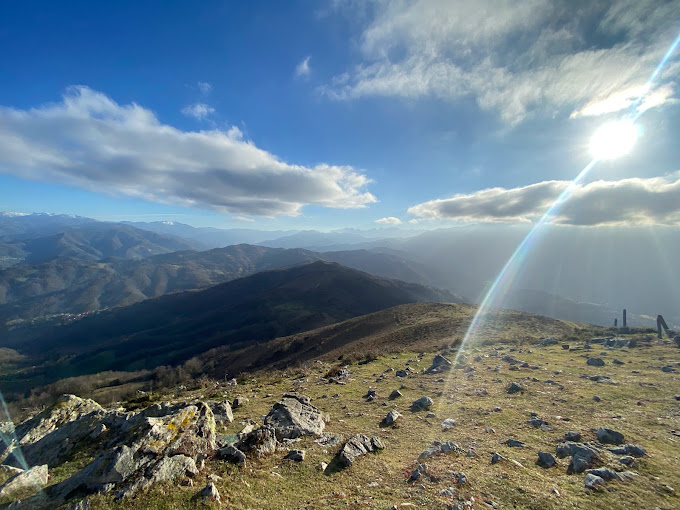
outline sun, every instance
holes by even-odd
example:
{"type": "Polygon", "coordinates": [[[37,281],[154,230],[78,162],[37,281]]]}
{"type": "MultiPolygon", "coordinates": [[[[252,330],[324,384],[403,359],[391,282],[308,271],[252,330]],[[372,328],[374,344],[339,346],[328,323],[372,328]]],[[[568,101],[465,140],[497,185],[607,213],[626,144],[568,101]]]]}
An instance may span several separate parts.
{"type": "Polygon", "coordinates": [[[622,156],[630,152],[639,134],[638,128],[631,120],[619,120],[609,122],[599,127],[592,136],[590,142],[590,152],[593,158],[600,160],[614,159],[622,156]]]}

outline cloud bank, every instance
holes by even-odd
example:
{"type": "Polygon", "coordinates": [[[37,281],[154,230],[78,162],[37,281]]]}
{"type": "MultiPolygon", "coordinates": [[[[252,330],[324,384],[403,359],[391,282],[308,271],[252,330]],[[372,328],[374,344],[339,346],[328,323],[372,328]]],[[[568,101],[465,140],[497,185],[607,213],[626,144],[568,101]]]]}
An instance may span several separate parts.
{"type": "Polygon", "coordinates": [[[213,113],[215,112],[214,108],[206,104],[200,103],[186,106],[181,110],[182,114],[186,116],[192,117],[198,120],[203,120],[213,113]]]}
{"type": "Polygon", "coordinates": [[[481,109],[496,112],[509,124],[520,123],[531,111],[551,115],[561,112],[570,113],[575,117],[608,113],[630,107],[643,95],[642,110],[674,100],[676,79],[680,73],[680,62],[671,60],[660,77],[656,89],[645,85],[677,33],[677,3],[661,0],[612,0],[600,2],[583,2],[571,0],[414,0],[376,1],[369,13],[352,1],[338,4],[352,12],[358,10],[356,20],[369,19],[359,38],[361,63],[336,77],[320,91],[334,99],[345,100],[374,96],[386,96],[412,99],[432,97],[451,102],[473,98],[481,109]]]}
{"type": "MultiPolygon", "coordinates": [[[[658,224],[680,226],[680,172],[670,177],[633,178],[616,181],[597,181],[576,187],[567,201],[560,205],[551,221],[560,224],[580,226],[619,225],[625,226],[658,224]]],[[[482,190],[469,194],[459,194],[447,199],[432,200],[409,208],[409,213],[422,218],[439,219],[449,219],[467,222],[497,222],[510,223],[535,221],[543,215],[550,206],[571,183],[567,181],[546,181],[539,183],[511,189],[495,188],[482,190]]]]}
{"type": "Polygon", "coordinates": [[[183,131],[161,123],[151,111],[136,104],[120,105],[102,93],[83,86],[71,87],[60,102],[26,110],[0,107],[0,172],[31,179],[57,182],[98,192],[115,193],[157,202],[175,204],[246,216],[296,216],[304,205],[311,204],[332,208],[357,208],[376,201],[376,197],[364,190],[371,180],[351,167],[322,164],[310,167],[286,163],[244,139],[238,128],[195,132],[183,131]]]}
{"type": "Polygon", "coordinates": [[[374,221],[376,224],[387,225],[401,225],[402,221],[398,218],[394,217],[385,217],[374,221]]]}

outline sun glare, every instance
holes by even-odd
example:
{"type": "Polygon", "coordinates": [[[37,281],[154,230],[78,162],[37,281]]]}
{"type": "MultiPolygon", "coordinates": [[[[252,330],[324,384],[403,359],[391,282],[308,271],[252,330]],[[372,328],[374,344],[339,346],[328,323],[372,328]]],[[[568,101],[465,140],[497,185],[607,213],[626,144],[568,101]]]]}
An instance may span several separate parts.
{"type": "Polygon", "coordinates": [[[618,120],[609,122],[599,127],[592,136],[590,142],[590,151],[592,156],[598,160],[603,160],[614,159],[629,153],[633,146],[638,136],[638,128],[632,121],[626,120],[618,120]]]}

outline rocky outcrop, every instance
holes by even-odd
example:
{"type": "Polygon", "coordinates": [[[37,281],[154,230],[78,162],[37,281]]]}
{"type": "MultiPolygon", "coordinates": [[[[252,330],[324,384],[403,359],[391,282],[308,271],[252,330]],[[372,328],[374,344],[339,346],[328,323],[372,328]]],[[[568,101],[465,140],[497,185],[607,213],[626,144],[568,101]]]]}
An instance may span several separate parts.
{"type": "Polygon", "coordinates": [[[307,396],[296,393],[286,393],[281,400],[275,404],[265,419],[265,425],[271,426],[275,431],[277,440],[288,439],[292,439],[307,435],[312,435],[321,436],[325,427],[325,417],[319,410],[310,403],[311,399],[307,396]]]}
{"type": "Polygon", "coordinates": [[[568,456],[572,457],[571,462],[568,468],[568,473],[580,473],[596,464],[601,462],[601,452],[599,448],[589,443],[566,442],[559,444],[556,448],[556,454],[558,458],[564,458],[568,456]]]}
{"type": "Polygon", "coordinates": [[[28,470],[19,472],[7,480],[0,488],[0,498],[5,498],[26,497],[36,493],[48,483],[48,465],[42,465],[36,466],[28,470]]]}
{"type": "MultiPolygon", "coordinates": [[[[49,505],[54,505],[68,499],[75,491],[108,492],[114,490],[117,498],[132,496],[158,482],[166,482],[197,475],[204,459],[213,455],[216,448],[215,421],[210,407],[203,402],[167,404],[156,404],[140,412],[104,411],[96,402],[65,395],[53,406],[17,427],[17,438],[27,463],[34,466],[40,459],[51,466],[60,465],[75,447],[89,448],[94,458],[90,463],[65,480],[46,489],[49,505]],[[99,433],[93,438],[93,430],[99,433]]],[[[43,498],[23,500],[20,508],[44,508],[45,504],[43,498]]]]}

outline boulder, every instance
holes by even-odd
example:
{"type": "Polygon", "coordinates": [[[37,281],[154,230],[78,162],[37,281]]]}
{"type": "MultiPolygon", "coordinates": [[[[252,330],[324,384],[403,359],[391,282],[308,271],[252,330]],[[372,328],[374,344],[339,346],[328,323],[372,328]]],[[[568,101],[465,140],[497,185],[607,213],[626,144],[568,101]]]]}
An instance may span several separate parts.
{"type": "Polygon", "coordinates": [[[305,456],[305,451],[303,450],[290,450],[286,456],[283,459],[288,460],[296,462],[301,462],[304,460],[305,456]]]}
{"type": "Polygon", "coordinates": [[[230,423],[233,422],[233,413],[231,405],[228,401],[216,402],[213,401],[208,403],[213,413],[216,422],[226,422],[230,423]]]}
{"type": "Polygon", "coordinates": [[[320,436],[323,432],[325,425],[324,417],[318,409],[310,404],[310,398],[306,396],[295,393],[288,393],[283,395],[282,400],[274,405],[265,419],[265,424],[273,427],[279,440],[286,438],[291,439],[306,435],[313,435],[320,436]]]}
{"type": "Polygon", "coordinates": [[[266,425],[239,436],[239,439],[233,446],[239,450],[246,453],[254,451],[258,457],[272,453],[276,450],[277,444],[277,431],[273,426],[265,424],[266,425]]]}
{"type": "Polygon", "coordinates": [[[605,483],[604,479],[596,475],[590,473],[587,474],[585,479],[584,484],[586,488],[593,489],[598,488],[596,487],[605,483]]]}
{"type": "Polygon", "coordinates": [[[357,458],[370,452],[374,452],[386,448],[379,438],[375,437],[370,438],[364,435],[355,435],[347,441],[338,455],[338,460],[343,466],[350,467],[357,458]]]}
{"type": "Polygon", "coordinates": [[[400,391],[395,389],[395,390],[392,391],[388,398],[390,399],[388,400],[393,400],[402,397],[403,395],[400,391]]]}
{"type": "Polygon", "coordinates": [[[245,406],[248,402],[249,404],[249,399],[245,397],[236,397],[234,400],[233,404],[233,408],[236,409],[245,406]]]}
{"type": "Polygon", "coordinates": [[[209,482],[205,487],[199,494],[201,498],[205,501],[210,501],[220,503],[221,499],[219,492],[213,482],[209,482]]]}
{"type": "Polygon", "coordinates": [[[571,455],[572,459],[567,471],[569,473],[580,473],[591,467],[596,463],[601,462],[601,451],[596,447],[589,443],[564,442],[556,446],[556,456],[561,459],[571,455]]]}
{"type": "Polygon", "coordinates": [[[544,338],[539,342],[539,346],[545,347],[547,346],[556,345],[560,342],[556,339],[554,338],[544,338]]]}
{"type": "Polygon", "coordinates": [[[605,365],[604,359],[596,357],[591,357],[593,358],[588,358],[587,363],[590,366],[601,367],[605,365]]]}
{"type": "Polygon", "coordinates": [[[642,447],[632,444],[627,444],[622,447],[618,448],[610,448],[609,451],[616,455],[628,455],[634,457],[642,457],[646,455],[646,450],[642,447]]]}
{"type": "Polygon", "coordinates": [[[217,450],[217,458],[225,460],[228,462],[238,465],[245,465],[246,457],[244,453],[233,445],[228,445],[217,450]]]}

